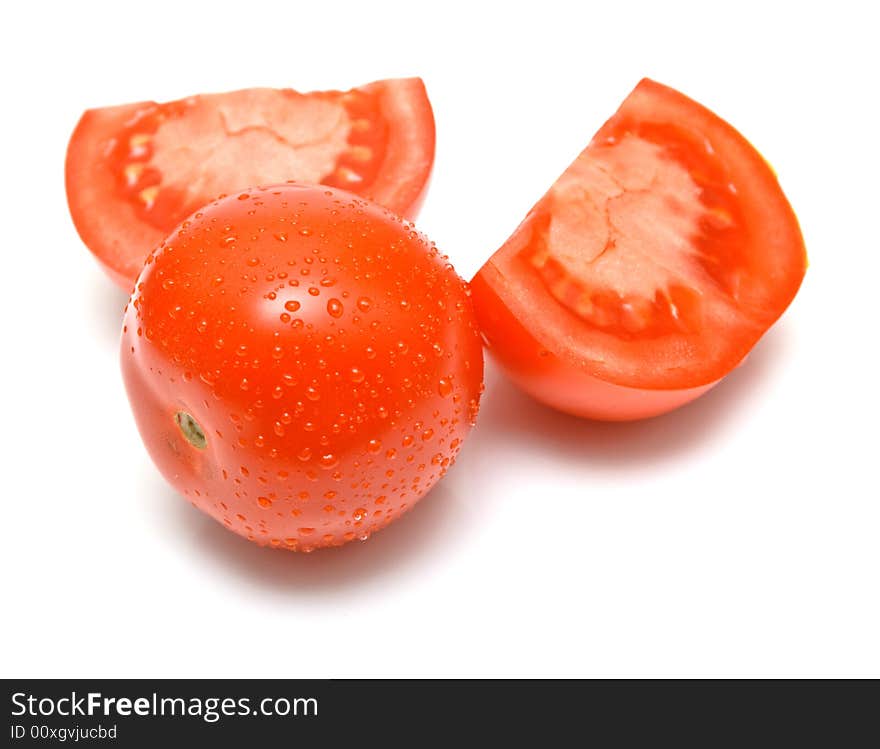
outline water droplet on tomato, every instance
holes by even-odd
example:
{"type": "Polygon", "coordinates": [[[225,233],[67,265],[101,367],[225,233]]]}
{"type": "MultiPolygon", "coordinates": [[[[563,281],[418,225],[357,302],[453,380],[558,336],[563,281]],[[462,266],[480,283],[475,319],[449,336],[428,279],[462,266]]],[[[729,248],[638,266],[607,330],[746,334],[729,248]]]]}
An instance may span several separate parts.
{"type": "Polygon", "coordinates": [[[473,426],[476,424],[476,420],[479,410],[479,402],[475,399],[470,399],[468,406],[468,420],[470,425],[473,426]]]}
{"type": "Polygon", "coordinates": [[[445,398],[452,394],[453,390],[453,384],[450,378],[441,378],[438,383],[438,391],[441,396],[445,398]]]}
{"type": "Polygon", "coordinates": [[[327,303],[327,311],[330,316],[337,319],[343,315],[344,309],[342,302],[338,299],[332,298],[327,303]]]}

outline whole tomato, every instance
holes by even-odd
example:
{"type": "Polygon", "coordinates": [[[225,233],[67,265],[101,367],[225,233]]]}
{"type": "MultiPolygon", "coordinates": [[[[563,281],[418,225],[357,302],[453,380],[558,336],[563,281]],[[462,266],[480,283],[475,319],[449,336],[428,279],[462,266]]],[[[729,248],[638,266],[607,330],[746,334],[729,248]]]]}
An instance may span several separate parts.
{"type": "Polygon", "coordinates": [[[233,531],[259,544],[304,551],[367,537],[405,512],[445,474],[477,416],[483,371],[481,342],[467,288],[435,246],[394,213],[345,192],[321,187],[287,184],[254,189],[215,201],[186,220],[149,257],[125,311],[121,355],[124,380],[138,427],[149,453],[167,480],[194,504],[233,531]]]}

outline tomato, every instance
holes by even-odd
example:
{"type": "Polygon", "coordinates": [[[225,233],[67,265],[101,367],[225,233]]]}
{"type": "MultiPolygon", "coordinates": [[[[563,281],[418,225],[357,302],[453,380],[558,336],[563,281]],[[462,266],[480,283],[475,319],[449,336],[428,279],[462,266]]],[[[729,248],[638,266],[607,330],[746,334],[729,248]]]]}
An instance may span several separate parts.
{"type": "Polygon", "coordinates": [[[471,282],[475,307],[490,352],[520,387],[542,402],[575,415],[612,421],[659,415],[698,397],[738,365],[794,298],[806,270],[806,254],[797,220],[770,167],[739,132],[708,110],[677,91],[644,79],[471,282]]]}
{"type": "Polygon", "coordinates": [[[195,96],[168,103],[144,102],[85,111],[71,138],[66,159],[66,187],[71,216],[82,239],[109,274],[120,285],[129,291],[149,252],[186,216],[212,199],[254,185],[296,180],[339,187],[374,200],[408,219],[416,215],[432,169],[434,151],[434,124],[431,106],[420,78],[379,81],[347,92],[319,92],[301,94],[289,89],[250,89],[221,94],[195,96]]]}
{"type": "Polygon", "coordinates": [[[123,377],[137,424],[150,455],[167,480],[193,504],[235,532],[260,544],[305,551],[369,536],[411,507],[448,471],[476,417],[482,385],[482,345],[467,288],[435,246],[391,211],[340,190],[290,184],[249,190],[213,202],[182,223],[148,258],[125,312],[121,351],[123,377]]]}

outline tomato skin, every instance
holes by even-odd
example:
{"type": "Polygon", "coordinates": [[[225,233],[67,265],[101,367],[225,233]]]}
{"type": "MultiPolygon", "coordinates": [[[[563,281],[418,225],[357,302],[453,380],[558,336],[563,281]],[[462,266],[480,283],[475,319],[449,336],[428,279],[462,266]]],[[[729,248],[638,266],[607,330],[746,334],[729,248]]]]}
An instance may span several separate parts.
{"type": "MultiPolygon", "coordinates": [[[[689,402],[711,389],[739,364],[794,298],[806,271],[806,253],[797,220],[770,167],[744,137],[716,115],[673,89],[644,79],[565,174],[537,204],[471,282],[475,307],[489,352],[515,383],[542,403],[577,416],[605,420],[631,420],[659,415],[689,402]],[[663,149],[662,160],[646,165],[631,160],[613,188],[625,198],[651,191],[667,162],[671,171],[686,169],[709,220],[721,215],[731,224],[719,230],[701,220],[699,231],[674,238],[696,253],[713,253],[711,271],[704,268],[693,274],[702,283],[690,299],[724,297],[725,324],[705,315],[688,318],[691,309],[680,303],[682,326],[666,325],[617,327],[614,314],[596,314],[614,297],[595,285],[595,277],[566,274],[566,266],[576,254],[578,235],[586,247],[595,237],[569,230],[561,251],[554,255],[552,222],[558,208],[567,220],[578,216],[555,188],[567,178],[567,189],[580,175],[607,174],[607,154],[629,138],[663,149]],[[624,180],[640,173],[652,175],[649,188],[629,193],[624,180]],[[724,284],[733,279],[732,291],[724,284]]],[[[581,183],[584,204],[601,205],[602,195],[589,182],[581,183]]],[[[613,240],[597,255],[592,255],[579,267],[587,269],[610,248],[608,258],[619,249],[613,240]]],[[[668,210],[675,220],[686,214],[685,201],[670,200],[668,210]]],[[[655,298],[644,296],[642,310],[656,306],[655,298]]],[[[618,229],[608,212],[607,226],[618,229]]],[[[631,278],[618,271],[615,280],[631,278]]],[[[633,297],[619,297],[619,304],[633,297]]]]}
{"type": "Polygon", "coordinates": [[[471,287],[476,310],[488,352],[517,386],[537,400],[560,411],[584,418],[608,421],[624,421],[652,417],[672,410],[693,400],[713,387],[716,383],[685,389],[657,390],[620,386],[593,375],[576,361],[565,359],[541,345],[523,323],[502,300],[487,282],[485,269],[472,280],[471,287]]]}
{"type": "Polygon", "coordinates": [[[453,462],[478,413],[483,371],[481,342],[466,286],[432,244],[388,210],[339,190],[290,184],[252,190],[214,202],[185,222],[147,260],[125,312],[121,350],[123,376],[138,428],[153,460],[168,481],[192,503],[235,532],[259,544],[304,551],[366,537],[401,515],[429,490],[453,462]],[[191,415],[206,437],[203,449],[191,444],[177,420],[180,413],[191,415]]]}
{"type": "Polygon", "coordinates": [[[65,167],[65,184],[70,214],[78,234],[112,280],[128,292],[149,253],[191,211],[221,194],[229,194],[254,184],[292,180],[324,184],[361,195],[413,220],[424,200],[433,166],[435,139],[434,114],[423,83],[419,78],[380,80],[348,91],[299,93],[289,89],[248,89],[220,94],[199,95],[163,104],[149,101],[87,110],[78,121],[68,145],[65,167]],[[289,164],[267,148],[266,140],[288,154],[289,164]],[[249,147],[240,145],[246,138],[259,139],[249,147]],[[332,148],[321,143],[331,141],[327,126],[335,139],[332,148]]]}

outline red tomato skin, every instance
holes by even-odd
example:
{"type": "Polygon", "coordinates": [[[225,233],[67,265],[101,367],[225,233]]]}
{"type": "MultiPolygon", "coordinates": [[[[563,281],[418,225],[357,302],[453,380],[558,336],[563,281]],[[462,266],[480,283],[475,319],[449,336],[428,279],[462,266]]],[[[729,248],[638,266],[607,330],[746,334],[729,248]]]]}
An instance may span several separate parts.
{"type": "Polygon", "coordinates": [[[648,418],[662,414],[686,404],[711,389],[717,382],[693,388],[668,390],[625,387],[604,380],[589,373],[578,362],[564,359],[542,346],[486,281],[484,268],[471,282],[474,302],[488,353],[518,387],[535,399],[559,411],[583,418],[607,421],[624,421],[648,418]]]}
{"type": "Polygon", "coordinates": [[[193,504],[233,531],[258,544],[301,551],[363,539],[401,515],[432,487],[452,464],[477,415],[483,377],[482,346],[466,286],[430,242],[391,212],[340,190],[286,184],[216,201],[187,220],[149,257],[125,311],[121,349],[122,373],[137,425],[151,458],[168,481],[193,504]],[[175,418],[180,411],[192,415],[206,435],[202,450],[189,443],[175,418]]]}

